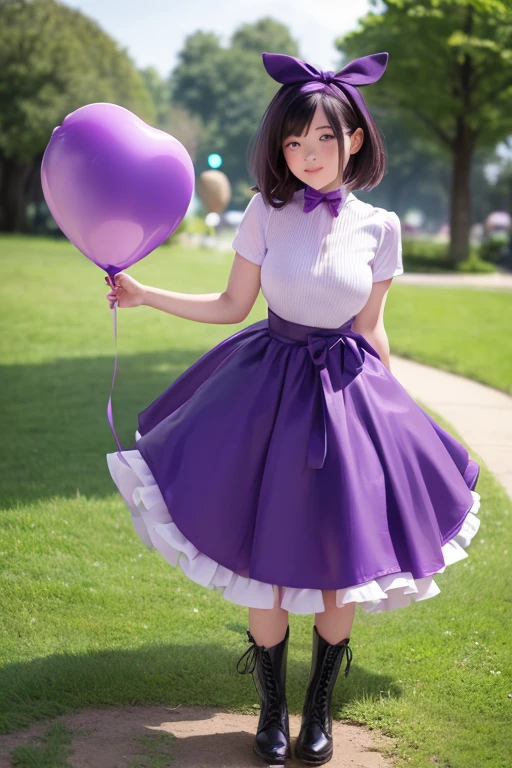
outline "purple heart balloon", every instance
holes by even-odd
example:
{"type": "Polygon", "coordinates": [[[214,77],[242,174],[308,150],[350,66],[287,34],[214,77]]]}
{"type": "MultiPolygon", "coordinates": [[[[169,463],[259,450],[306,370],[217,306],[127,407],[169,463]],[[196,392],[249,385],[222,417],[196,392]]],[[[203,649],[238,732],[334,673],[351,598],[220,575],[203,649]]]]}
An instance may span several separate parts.
{"type": "Polygon", "coordinates": [[[194,188],[194,167],[188,151],[176,138],[147,124],[127,109],[113,103],[94,103],[82,107],[68,115],[60,126],[54,129],[42,160],[41,177],[43,192],[52,216],[67,238],[88,258],[107,272],[110,277],[140,260],[157,247],[175,230],[184,217],[190,203],[194,188]]]}

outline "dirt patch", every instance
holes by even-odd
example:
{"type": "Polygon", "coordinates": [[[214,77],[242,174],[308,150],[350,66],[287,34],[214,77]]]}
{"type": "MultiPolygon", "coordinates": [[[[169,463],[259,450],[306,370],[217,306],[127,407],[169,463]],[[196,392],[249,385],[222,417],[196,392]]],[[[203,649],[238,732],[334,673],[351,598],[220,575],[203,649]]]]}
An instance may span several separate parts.
{"type": "MultiPolygon", "coordinates": [[[[140,768],[147,766],[181,768],[262,768],[266,764],[251,750],[259,717],[255,715],[233,715],[214,707],[127,707],[92,709],[38,723],[26,730],[0,737],[0,768],[11,768],[11,753],[14,748],[35,743],[34,739],[41,739],[55,723],[65,724],[70,730],[72,753],[66,760],[71,768],[140,768]]],[[[396,765],[392,758],[385,758],[379,751],[379,747],[394,746],[393,740],[359,725],[335,722],[333,723],[334,755],[328,766],[332,768],[387,768],[396,765]]],[[[292,751],[300,728],[300,715],[290,715],[292,751]]],[[[296,759],[285,762],[291,768],[305,765],[296,759]]]]}

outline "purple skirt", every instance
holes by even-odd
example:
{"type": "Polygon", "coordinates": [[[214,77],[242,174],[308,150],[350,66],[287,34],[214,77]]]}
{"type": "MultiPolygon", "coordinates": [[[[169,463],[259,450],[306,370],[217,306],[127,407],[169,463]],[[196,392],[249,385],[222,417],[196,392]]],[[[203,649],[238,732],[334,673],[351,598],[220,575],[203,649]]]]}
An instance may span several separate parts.
{"type": "Polygon", "coordinates": [[[337,606],[356,601],[367,613],[392,610],[440,593],[432,577],[451,564],[467,557],[466,549],[479,527],[480,495],[474,491],[480,468],[463,445],[436,423],[412,398],[382,362],[376,350],[352,328],[353,317],[337,329],[316,328],[287,321],[268,309],[268,317],[230,336],[202,356],[139,415],[135,449],[106,455],[111,475],[131,513],[134,526],[143,541],[197,583],[222,593],[225,598],[243,606],[272,608],[277,599],[283,608],[298,614],[324,611],[322,590],[336,590],[337,606]]]}

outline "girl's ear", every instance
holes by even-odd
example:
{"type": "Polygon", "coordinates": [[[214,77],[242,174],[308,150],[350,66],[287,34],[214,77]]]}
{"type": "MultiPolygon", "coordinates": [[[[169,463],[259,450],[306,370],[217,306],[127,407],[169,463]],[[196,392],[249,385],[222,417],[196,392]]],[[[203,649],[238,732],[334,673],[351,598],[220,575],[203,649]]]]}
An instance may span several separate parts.
{"type": "Polygon", "coordinates": [[[363,144],[364,140],[364,132],[359,126],[351,137],[351,141],[350,148],[351,153],[356,153],[360,149],[363,144]]]}

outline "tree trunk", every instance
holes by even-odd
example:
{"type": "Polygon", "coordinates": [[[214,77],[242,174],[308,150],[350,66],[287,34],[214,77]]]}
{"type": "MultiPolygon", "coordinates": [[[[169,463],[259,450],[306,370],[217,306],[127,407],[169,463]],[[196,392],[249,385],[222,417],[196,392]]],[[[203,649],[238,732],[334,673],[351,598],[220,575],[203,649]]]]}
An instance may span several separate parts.
{"type": "Polygon", "coordinates": [[[456,139],[454,145],[452,176],[450,195],[450,245],[448,259],[452,268],[469,257],[469,246],[471,222],[471,199],[470,176],[472,157],[475,146],[475,137],[473,131],[463,118],[458,118],[457,125],[456,139]]]}
{"type": "Polygon", "coordinates": [[[2,161],[0,195],[0,232],[24,232],[26,225],[26,186],[31,167],[31,163],[19,164],[3,156],[2,161]]]}

